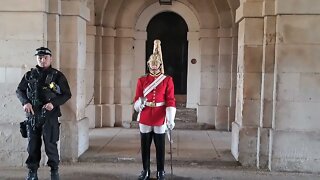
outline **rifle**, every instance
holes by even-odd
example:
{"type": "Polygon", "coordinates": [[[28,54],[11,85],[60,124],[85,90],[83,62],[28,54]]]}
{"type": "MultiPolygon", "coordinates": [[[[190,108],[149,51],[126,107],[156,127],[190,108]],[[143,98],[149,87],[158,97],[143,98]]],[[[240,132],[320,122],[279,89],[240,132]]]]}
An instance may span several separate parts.
{"type": "Polygon", "coordinates": [[[36,71],[38,70],[32,68],[30,77],[31,78],[27,79],[28,83],[27,95],[30,100],[34,110],[34,115],[30,114],[29,114],[27,122],[28,121],[29,121],[32,128],[35,130],[36,125],[39,124],[43,124],[45,120],[45,113],[46,111],[43,107],[42,109],[43,104],[41,100],[40,101],[39,86],[40,73],[36,71]]]}

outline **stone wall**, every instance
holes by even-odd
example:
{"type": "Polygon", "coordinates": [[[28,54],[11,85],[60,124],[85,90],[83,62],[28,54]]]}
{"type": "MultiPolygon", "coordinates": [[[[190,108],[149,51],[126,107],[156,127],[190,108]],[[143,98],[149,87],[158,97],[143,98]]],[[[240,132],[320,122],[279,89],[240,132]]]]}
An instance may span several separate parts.
{"type": "Polygon", "coordinates": [[[294,0],[289,2],[293,5],[288,5],[289,1],[276,0],[275,4],[276,24],[275,68],[276,73],[275,77],[277,93],[276,91],[276,101],[274,111],[274,121],[272,134],[273,138],[273,144],[271,161],[271,169],[277,170],[320,172],[320,154],[318,150],[320,147],[319,134],[320,136],[320,125],[319,121],[320,115],[318,108],[320,104],[320,63],[319,59],[320,55],[320,37],[319,33],[320,27],[320,2],[316,1],[312,1],[294,0]]]}
{"type": "MultiPolygon", "coordinates": [[[[2,29],[0,32],[0,47],[1,51],[0,62],[0,96],[2,100],[0,104],[0,143],[6,146],[0,147],[0,158],[3,163],[10,165],[23,165],[27,155],[26,150],[27,140],[22,138],[19,131],[19,122],[25,119],[21,104],[16,97],[15,91],[24,73],[36,65],[36,60],[34,56],[35,49],[41,46],[47,46],[52,50],[53,56],[53,66],[61,70],[66,76],[69,82],[73,96],[71,100],[62,107],[63,116],[59,119],[62,123],[61,140],[63,147],[61,151],[61,160],[74,160],[88,148],[88,119],[84,117],[85,99],[84,76],[85,72],[86,56],[86,22],[89,16],[89,11],[84,1],[36,0],[30,3],[20,0],[1,2],[0,13],[0,25],[2,29]]],[[[46,157],[43,150],[41,164],[46,163],[46,157]]]]}
{"type": "Polygon", "coordinates": [[[317,110],[320,94],[319,87],[319,52],[318,48],[319,40],[319,17],[315,2],[298,0],[290,1],[276,0],[272,1],[262,0],[250,1],[242,1],[240,8],[237,11],[237,21],[239,21],[238,66],[236,120],[233,124],[232,147],[232,153],[243,165],[285,171],[299,171],[320,172],[320,167],[317,163],[320,157],[318,151],[320,143],[317,139],[320,127],[318,121],[320,115],[317,110]]]}
{"type": "Polygon", "coordinates": [[[0,24],[1,28],[0,35],[0,96],[1,100],[0,105],[0,142],[2,145],[0,148],[0,159],[2,163],[9,165],[23,165],[27,155],[26,152],[26,148],[27,140],[21,137],[19,130],[19,122],[25,120],[24,112],[20,103],[16,96],[15,91],[24,73],[36,64],[36,60],[34,54],[36,48],[46,45],[47,41],[47,17],[48,5],[46,1],[38,0],[34,1],[34,3],[26,3],[20,0],[9,1],[1,2],[0,13],[0,24]],[[21,4],[26,4],[22,6],[21,4]]]}

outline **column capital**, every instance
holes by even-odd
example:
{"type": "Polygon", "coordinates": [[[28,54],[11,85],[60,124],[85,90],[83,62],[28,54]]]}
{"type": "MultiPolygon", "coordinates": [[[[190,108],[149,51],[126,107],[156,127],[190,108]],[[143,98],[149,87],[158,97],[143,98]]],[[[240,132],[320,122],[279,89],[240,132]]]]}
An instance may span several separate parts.
{"type": "Polygon", "coordinates": [[[233,36],[233,33],[232,28],[219,28],[218,31],[218,37],[224,38],[228,38],[233,36]]]}
{"type": "Polygon", "coordinates": [[[99,26],[95,26],[96,28],[96,35],[101,36],[111,37],[115,37],[116,35],[116,30],[114,28],[108,27],[99,26]]]}
{"type": "Polygon", "coordinates": [[[119,37],[127,37],[131,38],[134,37],[135,32],[134,31],[132,28],[117,28],[116,31],[116,36],[119,37]]]}
{"type": "Polygon", "coordinates": [[[78,16],[82,18],[87,21],[91,20],[90,19],[90,11],[88,7],[86,6],[86,2],[81,0],[79,1],[61,1],[61,15],[66,16],[78,16]]]}
{"type": "Polygon", "coordinates": [[[240,6],[236,11],[236,22],[240,22],[242,19],[250,17],[262,17],[262,13],[263,3],[262,1],[247,1],[240,4],[240,6]]]}
{"type": "Polygon", "coordinates": [[[187,35],[187,39],[188,41],[193,40],[199,40],[200,34],[199,32],[195,31],[191,32],[188,32],[187,35]]]}
{"type": "Polygon", "coordinates": [[[87,29],[86,27],[87,33],[89,35],[97,35],[97,27],[92,25],[87,25],[87,29]]]}
{"type": "Polygon", "coordinates": [[[218,29],[200,29],[199,36],[201,38],[214,38],[218,37],[218,29]]]}

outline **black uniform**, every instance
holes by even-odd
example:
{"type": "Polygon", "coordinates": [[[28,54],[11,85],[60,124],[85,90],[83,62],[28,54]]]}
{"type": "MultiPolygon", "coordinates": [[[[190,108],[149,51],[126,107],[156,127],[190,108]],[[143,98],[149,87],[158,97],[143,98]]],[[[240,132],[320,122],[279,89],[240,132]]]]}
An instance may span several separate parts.
{"type": "Polygon", "coordinates": [[[41,145],[42,143],[41,138],[42,134],[45,146],[45,151],[48,157],[48,161],[47,163],[52,169],[58,169],[59,161],[59,156],[57,146],[57,142],[59,139],[59,128],[60,124],[57,118],[61,116],[60,105],[64,104],[67,100],[71,98],[71,92],[66,77],[59,71],[51,67],[45,69],[37,66],[26,73],[19,84],[16,93],[23,106],[28,103],[32,104],[35,115],[28,113],[26,115],[28,120],[26,122],[28,141],[28,150],[29,155],[26,161],[27,167],[31,170],[36,170],[39,168],[39,164],[41,157],[41,145]],[[53,104],[54,107],[50,112],[41,107],[50,102],[53,104]]]}

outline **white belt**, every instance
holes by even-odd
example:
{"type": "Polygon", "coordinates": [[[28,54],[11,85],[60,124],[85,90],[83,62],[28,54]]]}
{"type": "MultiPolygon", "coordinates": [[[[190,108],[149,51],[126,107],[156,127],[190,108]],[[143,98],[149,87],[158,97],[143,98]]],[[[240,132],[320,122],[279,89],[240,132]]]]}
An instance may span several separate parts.
{"type": "Polygon", "coordinates": [[[145,105],[149,107],[159,107],[165,105],[165,102],[157,102],[159,103],[151,102],[146,102],[146,104],[145,105]]]}

